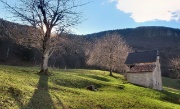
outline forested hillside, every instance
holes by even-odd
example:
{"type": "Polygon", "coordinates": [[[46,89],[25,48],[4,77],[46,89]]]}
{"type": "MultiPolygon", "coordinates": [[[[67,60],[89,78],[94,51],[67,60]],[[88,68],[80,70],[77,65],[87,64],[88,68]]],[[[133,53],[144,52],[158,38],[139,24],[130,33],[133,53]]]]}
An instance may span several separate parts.
{"type": "MultiPolygon", "coordinates": [[[[162,70],[162,74],[165,76],[168,76],[168,72],[169,66],[168,68],[169,61],[171,58],[180,55],[180,29],[177,29],[165,27],[158,27],[153,26],[149,27],[145,27],[131,28],[107,31],[96,33],[85,35],[78,35],[66,34],[66,37],[69,41],[67,45],[67,43],[62,46],[61,50],[60,50],[52,55],[49,62],[49,65],[53,67],[68,68],[83,68],[87,67],[85,63],[86,59],[85,51],[82,49],[86,49],[85,47],[87,40],[91,43],[100,38],[106,35],[106,33],[117,33],[121,35],[125,40],[132,48],[134,50],[151,50],[158,49],[160,53],[160,58],[162,70]]],[[[19,37],[12,33],[11,28],[17,27],[16,28],[19,33],[18,35],[22,35],[26,38],[27,33],[24,29],[25,25],[20,25],[16,23],[9,22],[2,19],[0,19],[0,63],[2,64],[19,65],[31,65],[35,66],[40,65],[41,56],[41,52],[38,48],[25,46],[22,43],[21,45],[17,44],[15,40],[11,37],[19,37]]]]}
{"type": "Polygon", "coordinates": [[[169,61],[172,57],[176,57],[180,55],[180,29],[169,28],[167,27],[161,27],[151,26],[149,27],[143,27],[133,28],[114,30],[107,31],[91,34],[86,35],[86,36],[91,39],[104,37],[103,36],[107,33],[115,33],[113,32],[120,34],[131,47],[135,50],[151,50],[158,49],[160,53],[160,58],[162,70],[164,72],[162,72],[164,76],[168,76],[168,72],[169,66],[168,68],[169,61]]]}
{"type": "Polygon", "coordinates": [[[16,23],[14,23],[0,19],[0,62],[1,64],[18,65],[27,65],[32,63],[36,61],[38,61],[39,57],[39,51],[35,48],[30,47],[26,47],[23,45],[17,44],[14,38],[19,36],[22,35],[25,37],[27,37],[26,36],[22,34],[26,34],[25,29],[24,30],[25,25],[20,25],[16,23]],[[16,28],[17,29],[19,34],[15,34],[12,32],[12,28],[16,28]]]}
{"type": "MultiPolygon", "coordinates": [[[[27,36],[31,33],[27,33],[27,28],[24,27],[26,27],[31,28],[28,26],[10,22],[2,19],[0,19],[0,63],[2,64],[13,65],[38,66],[40,65],[41,55],[41,49],[35,46],[34,47],[30,46],[25,42],[24,42],[21,44],[20,45],[17,41],[18,38],[18,42],[22,35],[24,39],[28,40],[28,38],[27,36]],[[13,29],[15,30],[17,31],[13,31],[13,29]]],[[[68,40],[69,41],[60,42],[61,46],[58,51],[54,52],[54,53],[50,58],[49,62],[49,66],[53,67],[68,68],[81,68],[85,67],[85,63],[84,56],[83,52],[81,52],[81,42],[84,42],[82,38],[78,36],[66,34],[66,35],[62,36],[65,37],[64,40],[68,40]]]]}

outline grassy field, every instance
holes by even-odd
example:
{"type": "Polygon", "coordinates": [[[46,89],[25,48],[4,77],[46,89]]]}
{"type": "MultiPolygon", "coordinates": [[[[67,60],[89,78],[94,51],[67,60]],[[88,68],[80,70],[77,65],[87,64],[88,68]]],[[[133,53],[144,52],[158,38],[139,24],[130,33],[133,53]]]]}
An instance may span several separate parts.
{"type": "Polygon", "coordinates": [[[151,89],[137,86],[127,83],[121,75],[115,74],[114,73],[114,77],[110,77],[108,72],[95,70],[83,70],[78,69],[74,70],[61,70],[55,69],[51,71],[53,75],[51,76],[37,75],[39,68],[21,67],[0,66],[0,109],[180,109],[180,90],[175,86],[168,88],[167,81],[172,82],[167,78],[163,78],[163,82],[165,82],[165,86],[163,91],[158,91],[151,89]],[[98,89],[97,91],[90,91],[86,89],[86,86],[94,84],[98,89]]]}
{"type": "Polygon", "coordinates": [[[164,77],[162,79],[164,87],[164,89],[169,91],[170,92],[171,90],[172,93],[176,93],[180,94],[180,90],[179,92],[180,88],[180,80],[178,79],[172,79],[164,77]]]}

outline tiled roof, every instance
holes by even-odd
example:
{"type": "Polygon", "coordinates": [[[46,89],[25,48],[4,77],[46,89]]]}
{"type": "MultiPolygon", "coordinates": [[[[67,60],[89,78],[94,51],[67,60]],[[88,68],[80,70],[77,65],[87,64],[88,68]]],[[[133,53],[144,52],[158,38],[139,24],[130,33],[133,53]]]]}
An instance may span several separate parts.
{"type": "Polygon", "coordinates": [[[131,70],[127,71],[131,73],[135,73],[148,72],[153,72],[156,66],[155,64],[152,64],[148,65],[136,65],[133,67],[129,69],[131,70]]]}
{"type": "Polygon", "coordinates": [[[141,63],[156,62],[157,57],[158,53],[158,50],[151,50],[153,51],[149,51],[137,52],[129,53],[125,62],[125,64],[130,64],[141,63]]]}

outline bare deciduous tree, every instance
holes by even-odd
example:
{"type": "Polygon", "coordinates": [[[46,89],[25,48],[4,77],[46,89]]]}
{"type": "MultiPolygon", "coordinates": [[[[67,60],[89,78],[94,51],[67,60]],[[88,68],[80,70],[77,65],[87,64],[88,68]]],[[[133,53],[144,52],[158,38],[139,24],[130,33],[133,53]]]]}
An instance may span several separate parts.
{"type": "Polygon", "coordinates": [[[172,76],[176,78],[180,78],[180,57],[178,57],[170,59],[169,64],[173,69],[173,73],[172,76]]]}
{"type": "Polygon", "coordinates": [[[124,70],[125,70],[125,67],[124,62],[128,54],[131,50],[130,48],[120,36],[119,34],[114,33],[112,34],[107,34],[101,39],[97,40],[91,50],[88,50],[87,53],[89,56],[89,57],[87,61],[88,66],[89,65],[93,65],[106,68],[107,69],[109,69],[110,74],[112,77],[112,71],[115,70],[119,70],[117,71],[124,70]]]}
{"type": "Polygon", "coordinates": [[[27,30],[29,31],[29,36],[31,37],[26,37],[24,36],[20,38],[18,38],[18,42],[20,42],[24,44],[24,45],[28,43],[25,42],[31,42],[31,45],[37,46],[41,48],[42,52],[42,60],[41,69],[40,73],[48,74],[48,60],[51,55],[55,50],[55,46],[56,48],[62,40],[59,36],[68,28],[80,23],[81,13],[76,11],[76,9],[84,4],[77,3],[76,0],[16,0],[17,4],[12,6],[8,2],[4,0],[0,0],[1,4],[2,2],[10,12],[13,13],[14,17],[18,18],[23,22],[28,25],[32,25],[31,30],[32,31],[27,30]],[[53,32],[54,31],[58,34],[52,34],[53,32]]]}

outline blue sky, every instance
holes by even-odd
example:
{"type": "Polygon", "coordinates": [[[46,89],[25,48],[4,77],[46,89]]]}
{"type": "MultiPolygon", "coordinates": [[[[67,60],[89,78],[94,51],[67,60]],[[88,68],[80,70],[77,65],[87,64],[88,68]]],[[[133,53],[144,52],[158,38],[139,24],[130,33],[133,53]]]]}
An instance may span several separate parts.
{"type": "MultiPolygon", "coordinates": [[[[78,25],[75,29],[72,29],[73,32],[77,34],[88,34],[103,31],[117,29],[130,28],[134,28],[140,26],[163,26],[175,28],[180,28],[180,0],[83,0],[83,2],[90,1],[92,1],[90,3],[82,7],[81,8],[81,9],[83,13],[82,23],[78,25]]],[[[7,19],[7,18],[3,10],[1,4],[0,7],[1,18],[7,19]]]]}
{"type": "Polygon", "coordinates": [[[153,1],[147,4],[145,3],[149,0],[94,0],[94,1],[87,5],[84,11],[85,18],[88,18],[83,23],[79,25],[76,31],[76,33],[81,34],[87,34],[102,31],[116,29],[130,28],[134,28],[140,26],[163,26],[175,28],[180,28],[180,23],[179,19],[180,13],[180,4],[176,7],[175,5],[180,3],[180,0],[168,0],[171,1],[175,1],[171,3],[166,3],[169,1],[167,0],[150,0],[153,1]],[[161,15],[161,13],[165,13],[170,14],[167,12],[171,11],[172,9],[172,12],[177,12],[179,16],[175,18],[169,18],[171,17],[164,15],[166,16],[161,15]],[[146,15],[143,16],[144,13],[148,13],[149,15],[150,16],[146,15]],[[160,6],[153,6],[156,4],[160,4],[160,6]],[[142,8],[141,5],[145,5],[142,8]],[[167,10],[166,7],[170,7],[167,10]],[[134,4],[135,5],[130,5],[130,4],[134,4]],[[132,15],[135,14],[137,15],[132,15]],[[158,14],[159,16],[156,15],[158,14]],[[140,19],[143,18],[145,19],[140,19]]]}

